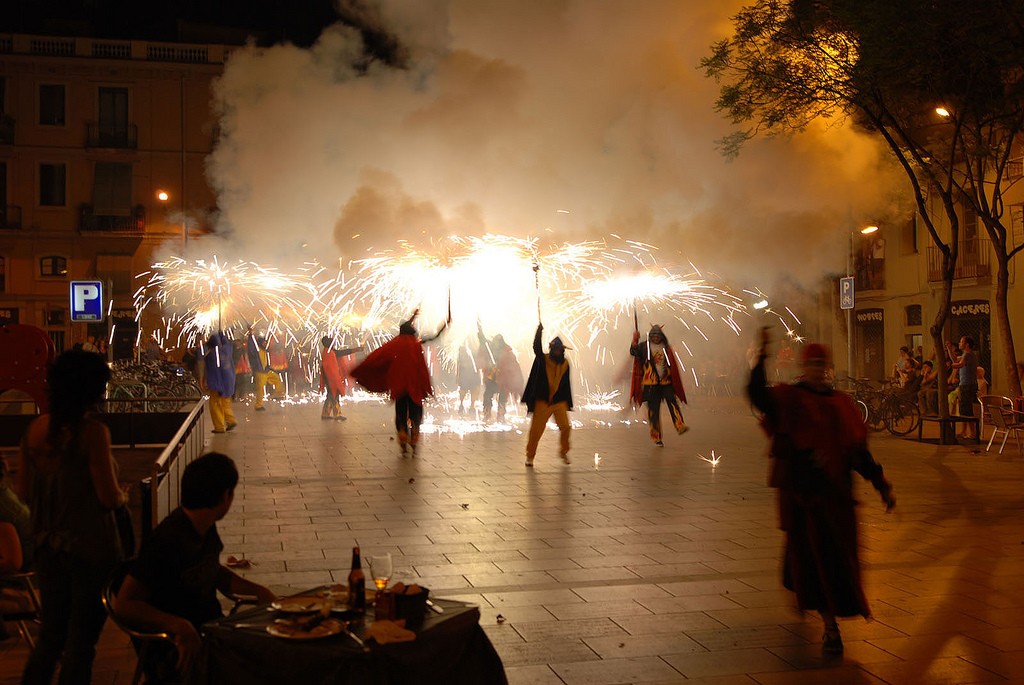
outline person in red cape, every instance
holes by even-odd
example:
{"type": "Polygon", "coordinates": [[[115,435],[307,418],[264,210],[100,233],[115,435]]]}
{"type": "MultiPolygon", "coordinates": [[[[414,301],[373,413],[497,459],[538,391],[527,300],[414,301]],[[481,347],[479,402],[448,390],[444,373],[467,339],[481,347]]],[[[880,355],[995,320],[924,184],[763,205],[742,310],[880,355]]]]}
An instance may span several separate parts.
{"type": "Polygon", "coordinates": [[[362,348],[348,348],[341,350],[335,350],[330,336],[324,336],[321,341],[322,345],[320,387],[320,392],[326,391],[326,398],[322,407],[321,418],[326,419],[346,420],[345,416],[341,414],[340,398],[345,395],[348,389],[346,380],[349,372],[347,357],[362,348]]]}
{"type": "Polygon", "coordinates": [[[771,439],[769,486],[776,488],[780,527],[785,533],[783,585],[794,592],[800,609],[820,612],[824,624],[823,651],[827,654],[841,654],[843,646],[836,618],[860,615],[869,618],[870,610],[862,588],[852,474],[854,470],[876,487],[889,512],[896,505],[892,487],[883,474],[883,470],[867,449],[867,429],[853,400],[846,394],[832,389],[826,379],[830,351],[822,344],[810,343],[801,352],[802,377],[797,383],[768,386],[764,364],[770,337],[764,328],[760,350],[749,381],[748,394],[755,407],[763,413],[762,425],[771,439]]]}
{"type": "Polygon", "coordinates": [[[640,342],[639,331],[634,332],[629,354],[633,357],[633,371],[631,379],[630,396],[632,403],[638,407],[646,401],[650,435],[656,445],[663,446],[660,415],[662,401],[666,404],[674,426],[679,436],[690,429],[684,420],[678,400],[687,401],[680,374],[680,363],[659,325],[652,325],[647,340],[640,342]]]}
{"type": "Polygon", "coordinates": [[[399,335],[368,355],[361,364],[352,369],[351,376],[369,392],[387,393],[395,403],[396,425],[401,451],[404,456],[409,446],[416,453],[423,414],[423,401],[433,393],[430,376],[424,356],[423,343],[436,339],[446,329],[447,321],[432,337],[420,338],[413,323],[418,313],[418,308],[409,320],[402,323],[399,330],[399,335]]]}

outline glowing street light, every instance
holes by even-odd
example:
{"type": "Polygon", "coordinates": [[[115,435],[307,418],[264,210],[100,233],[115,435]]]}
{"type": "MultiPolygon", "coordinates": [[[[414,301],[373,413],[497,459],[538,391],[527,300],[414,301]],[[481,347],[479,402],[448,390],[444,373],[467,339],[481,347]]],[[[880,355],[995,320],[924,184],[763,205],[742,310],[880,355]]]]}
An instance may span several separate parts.
{"type": "Polygon", "coordinates": [[[949,110],[943,106],[939,106],[935,108],[935,112],[941,117],[946,118],[950,118],[951,114],[949,110]]]}
{"type": "MultiPolygon", "coordinates": [[[[183,211],[182,214],[182,225],[183,247],[183,254],[187,250],[188,238],[187,218],[185,216],[183,211]]],[[[167,191],[159,188],[156,193],[156,198],[162,203],[167,203],[170,199],[170,193],[167,191]]]]}

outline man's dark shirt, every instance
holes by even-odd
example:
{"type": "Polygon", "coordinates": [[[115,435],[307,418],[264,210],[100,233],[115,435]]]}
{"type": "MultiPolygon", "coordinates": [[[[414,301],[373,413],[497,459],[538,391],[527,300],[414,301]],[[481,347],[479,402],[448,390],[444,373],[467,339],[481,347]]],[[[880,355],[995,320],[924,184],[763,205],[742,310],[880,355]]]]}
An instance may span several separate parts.
{"type": "Polygon", "coordinates": [[[220,565],[219,559],[223,546],[215,525],[202,538],[182,509],[178,508],[159,524],[143,545],[130,573],[151,592],[150,603],[161,611],[185,618],[197,627],[223,614],[216,594],[220,565]]]}

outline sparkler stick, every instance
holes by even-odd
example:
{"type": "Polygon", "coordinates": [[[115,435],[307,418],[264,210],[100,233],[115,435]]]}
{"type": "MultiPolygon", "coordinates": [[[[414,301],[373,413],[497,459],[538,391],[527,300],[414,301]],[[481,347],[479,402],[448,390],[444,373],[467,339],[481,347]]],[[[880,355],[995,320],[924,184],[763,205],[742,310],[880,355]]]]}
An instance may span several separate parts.
{"type": "Polygon", "coordinates": [[[538,321],[542,321],[541,314],[540,289],[539,284],[539,273],[540,267],[539,262],[535,260],[533,264],[533,269],[535,276],[535,287],[537,295],[537,305],[538,321]]]}

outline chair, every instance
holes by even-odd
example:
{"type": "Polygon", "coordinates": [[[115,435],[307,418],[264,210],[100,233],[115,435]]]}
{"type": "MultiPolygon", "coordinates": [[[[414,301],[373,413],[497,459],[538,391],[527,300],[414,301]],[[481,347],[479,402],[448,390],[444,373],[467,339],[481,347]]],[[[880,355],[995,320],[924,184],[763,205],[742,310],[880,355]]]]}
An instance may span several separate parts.
{"type": "Polygon", "coordinates": [[[149,646],[154,642],[165,641],[173,644],[174,638],[171,634],[164,632],[139,630],[125,622],[116,612],[114,608],[114,600],[127,573],[130,568],[130,560],[119,564],[112,573],[104,587],[102,595],[102,602],[109,618],[124,632],[130,637],[137,654],[137,661],[131,683],[137,685],[141,682],[144,665],[149,646]]]}
{"type": "Polygon", "coordinates": [[[0,592],[0,620],[17,624],[20,634],[31,650],[35,645],[34,637],[28,627],[29,623],[39,623],[41,607],[39,596],[35,581],[36,577],[34,572],[22,572],[0,576],[0,589],[6,589],[6,592],[0,592]]]}
{"type": "Polygon", "coordinates": [[[987,407],[989,417],[993,426],[993,431],[985,451],[989,451],[997,435],[1003,433],[1003,439],[999,449],[1001,455],[1010,434],[1014,435],[1019,451],[1024,452],[1019,435],[1024,428],[1024,424],[1016,420],[1011,401],[1011,409],[1007,411],[1004,407],[991,403],[987,407]]]}
{"type": "MultiPolygon", "coordinates": [[[[119,564],[112,573],[103,589],[102,602],[110,619],[124,632],[131,638],[137,654],[137,662],[132,681],[132,685],[138,685],[143,675],[143,666],[146,662],[146,656],[150,645],[155,642],[164,641],[173,644],[174,638],[170,633],[155,631],[142,631],[132,626],[117,614],[114,608],[114,600],[124,579],[131,567],[133,560],[128,560],[119,564]]],[[[258,604],[257,598],[222,592],[225,597],[233,603],[228,613],[233,614],[242,606],[248,604],[258,604]]]]}

